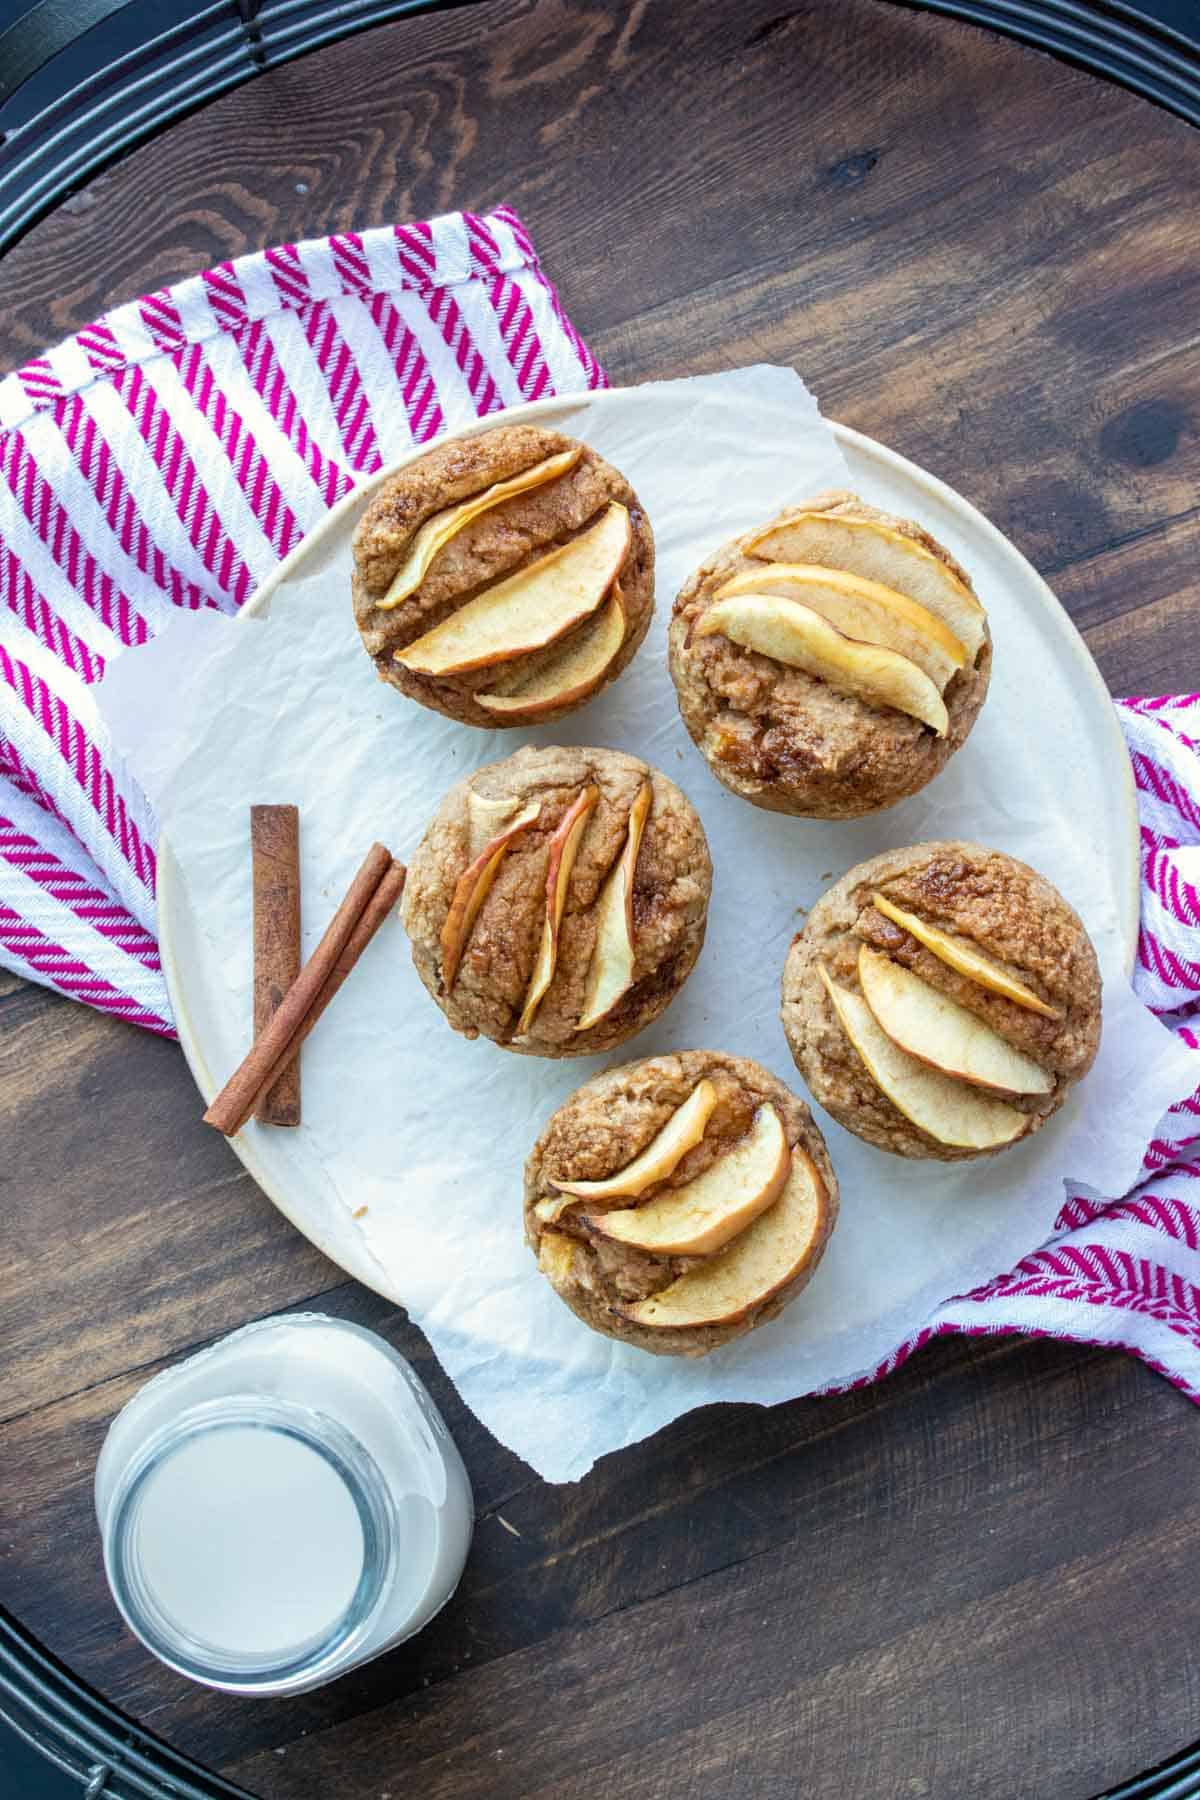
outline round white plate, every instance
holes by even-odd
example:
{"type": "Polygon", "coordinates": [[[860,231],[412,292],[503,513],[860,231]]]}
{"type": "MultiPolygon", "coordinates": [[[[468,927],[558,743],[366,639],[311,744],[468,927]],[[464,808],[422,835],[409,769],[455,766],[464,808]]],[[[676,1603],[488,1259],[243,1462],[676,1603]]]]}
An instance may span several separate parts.
{"type": "MultiPolygon", "coordinates": [[[[1090,853],[1089,893],[1071,895],[1091,922],[1092,909],[1107,920],[1118,960],[1131,967],[1138,924],[1138,835],[1133,783],[1124,743],[1106,688],[1081,638],[1048,587],[1010,542],[960,495],[904,458],[850,429],[832,427],[857,492],[894,512],[915,516],[963,560],[992,614],[997,641],[997,677],[974,738],[924,795],[874,820],[831,828],[756,813],[719,789],[692,748],[674,745],[678,720],[662,720],[643,752],[680,781],[700,810],[715,844],[724,828],[748,831],[765,856],[786,855],[785,911],[760,938],[776,984],[796,899],[812,900],[830,877],[874,850],[919,838],[966,835],[1008,847],[1027,841],[1037,797],[1005,786],[1005,708],[1009,708],[1024,746],[1043,720],[1052,767],[1040,779],[1061,784],[1090,853]],[[1018,670],[1005,661],[1004,619],[1020,620],[1020,661],[1018,670]],[[963,788],[976,770],[977,796],[963,788]]],[[[211,919],[195,904],[166,841],[160,847],[158,905],[162,959],[181,1042],[200,1089],[208,1100],[228,1073],[242,1026],[231,1032],[228,994],[220,982],[211,919]]],[[[233,1143],[252,1176],[293,1224],[348,1273],[400,1303],[409,1299],[404,1276],[383,1269],[344,1202],[334,1199],[303,1133],[250,1126],[233,1143]]],[[[352,532],[365,504],[389,468],[341,501],[269,578],[243,614],[288,605],[289,589],[318,575],[338,615],[348,610],[352,532]]],[[[583,407],[630,430],[649,417],[652,387],[541,401],[469,427],[461,437],[524,417],[572,430],[583,407]]],[[[563,740],[641,746],[616,728],[623,715],[605,698],[558,729],[563,740]]],[[[428,1041],[440,1032],[457,1059],[492,1056],[530,1068],[531,1061],[452,1039],[432,1003],[419,996],[426,1009],[415,1022],[428,1041]]],[[[684,1002],[676,1001],[660,1026],[629,1044],[610,1062],[693,1041],[678,1035],[684,1002]]],[[[696,1040],[755,1054],[711,1011],[685,1016],[696,1040]]],[[[541,1065],[548,1114],[570,1073],[572,1086],[597,1066],[590,1062],[541,1065]]],[[[416,733],[419,709],[380,688],[389,730],[416,733]]],[[[673,595],[660,580],[656,626],[637,660],[658,656],[673,595]]],[[[445,785],[444,765],[428,772],[420,805],[430,815],[445,785]]],[[[327,691],[306,703],[338,709],[341,663],[333,657],[327,691]]],[[[376,832],[382,832],[395,768],[380,768],[376,832]]],[[[492,740],[491,755],[506,754],[537,733],[515,731],[492,740]]],[[[715,921],[693,988],[714,956],[725,954],[715,921]]],[[[792,1070],[777,1026],[771,1062],[786,1079],[792,1070]]],[[[730,905],[732,897],[719,854],[714,904],[730,905]]],[[[1049,838],[1034,859],[1054,877],[1054,842],[1049,838]]],[[[461,749],[460,773],[483,758],[474,740],[461,749]]],[[[326,918],[337,894],[325,888],[317,900],[310,913],[326,918]]],[[[879,1158],[892,1188],[920,1164],[902,1170],[879,1158]]],[[[329,1015],[349,1015],[355,1003],[350,986],[329,1015]]],[[[957,1264],[950,1263],[940,1293],[952,1291],[957,1264]]],[[[847,1139],[834,1164],[862,1150],[847,1139]]],[[[461,726],[455,743],[484,737],[461,726]]],[[[995,1224],[980,1222],[981,1237],[991,1244],[995,1224]]],[[[235,734],[227,747],[232,772],[238,752],[235,734]]],[[[528,1143],[541,1122],[531,1108],[528,1143]]],[[[399,839],[392,846],[402,857],[413,845],[399,839]]],[[[609,694],[620,694],[637,663],[609,694]]],[[[362,674],[351,660],[346,681],[362,674]]]]}

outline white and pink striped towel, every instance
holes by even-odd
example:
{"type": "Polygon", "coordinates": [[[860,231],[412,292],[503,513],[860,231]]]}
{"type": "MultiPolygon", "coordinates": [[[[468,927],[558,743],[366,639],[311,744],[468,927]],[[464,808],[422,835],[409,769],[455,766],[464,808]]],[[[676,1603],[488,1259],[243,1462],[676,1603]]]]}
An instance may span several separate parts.
{"type": "MultiPolygon", "coordinates": [[[[234,611],[353,481],[443,430],[527,399],[605,385],[604,374],[568,320],[517,216],[506,208],[277,248],[233,262],[117,309],[0,383],[0,963],[19,974],[163,1035],[173,1035],[154,933],[154,826],[142,798],[114,761],[89,691],[112,657],[154,635],[176,606],[234,611]]],[[[1130,1348],[1200,1402],[1200,1092],[1168,1115],[1147,1151],[1143,1184],[1121,1200],[1071,1194],[1052,1240],[984,1288],[946,1303],[867,1380],[889,1372],[931,1337],[949,1331],[1054,1335],[1130,1348]]],[[[1200,748],[1200,697],[1117,702],[1133,761],[1142,815],[1143,905],[1136,988],[1194,1049],[1200,1012],[1200,748]]]]}

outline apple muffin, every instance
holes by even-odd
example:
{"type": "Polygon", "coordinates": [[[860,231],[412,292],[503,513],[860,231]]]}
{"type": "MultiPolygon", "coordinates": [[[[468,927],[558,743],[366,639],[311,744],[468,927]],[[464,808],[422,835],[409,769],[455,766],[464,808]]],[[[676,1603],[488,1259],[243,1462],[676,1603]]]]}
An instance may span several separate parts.
{"type": "Polygon", "coordinates": [[[558,432],[518,423],[437,445],[381,484],[354,530],[352,591],[356,623],[380,677],[420,703],[463,723],[491,729],[552,722],[589,701],[621,673],[642,643],[654,609],[654,543],[649,521],[625,478],[587,446],[558,432]]]}
{"type": "Polygon", "coordinates": [[[714,773],[732,791],[764,809],[808,817],[850,818],[881,810],[924,788],[965,740],[987,693],[992,651],[986,616],[961,565],[917,523],[881,512],[847,491],[833,491],[803,502],[715,552],[676,597],[669,633],[669,663],[684,724],[714,773]]]}
{"type": "Polygon", "coordinates": [[[843,1126],[882,1149],[908,1157],[954,1161],[997,1152],[1039,1131],[1094,1062],[1101,1032],[1101,978],[1094,948],[1078,915],[1051,884],[1027,865],[1001,852],[947,840],[888,852],[855,866],[820,899],[790,949],[783,974],[782,1021],[791,1052],[814,1098],[843,1126]]]}
{"type": "Polygon", "coordinates": [[[703,824],[684,795],[668,778],[633,756],[604,748],[530,747],[476,771],[449,791],[409,864],[402,912],[419,976],[455,1029],[471,1039],[482,1035],[513,1051],[556,1058],[608,1051],[659,1017],[697,962],[704,938],[712,870],[703,824]]]}
{"type": "Polygon", "coordinates": [[[806,1106],[769,1072],[752,1061],[713,1051],[690,1051],[640,1060],[605,1072],[580,1087],[551,1118],[525,1163],[525,1236],[556,1293],[592,1329],[651,1352],[698,1357],[776,1317],[814,1275],[837,1217],[838,1186],[823,1139],[806,1106]]]}

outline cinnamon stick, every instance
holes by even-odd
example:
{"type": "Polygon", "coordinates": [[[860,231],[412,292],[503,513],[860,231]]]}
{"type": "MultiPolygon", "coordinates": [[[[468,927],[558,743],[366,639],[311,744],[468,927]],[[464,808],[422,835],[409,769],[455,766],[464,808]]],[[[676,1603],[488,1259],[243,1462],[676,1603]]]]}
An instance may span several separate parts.
{"type": "Polygon", "coordinates": [[[229,1136],[235,1135],[249,1118],[263,1089],[271,1084],[282,1066],[289,1061],[402,893],[405,873],[383,845],[374,844],[314,952],[300,972],[268,1026],[205,1113],[203,1120],[229,1136]]]}
{"type": "MultiPolygon", "coordinates": [[[[253,805],[250,810],[253,896],[254,1034],[257,1039],[265,1031],[299,972],[301,963],[299,816],[295,805],[253,805]]],[[[284,1064],[275,1080],[261,1093],[254,1115],[261,1122],[283,1127],[298,1127],[301,1116],[300,1060],[298,1054],[284,1064]]]]}

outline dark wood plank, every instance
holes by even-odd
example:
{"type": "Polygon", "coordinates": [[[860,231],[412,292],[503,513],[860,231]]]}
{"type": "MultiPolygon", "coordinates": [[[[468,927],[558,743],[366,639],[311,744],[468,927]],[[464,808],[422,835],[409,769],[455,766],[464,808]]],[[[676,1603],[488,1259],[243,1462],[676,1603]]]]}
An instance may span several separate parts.
{"type": "MultiPolygon", "coordinates": [[[[1119,1356],[1012,1340],[939,1344],[884,1386],[840,1400],[697,1413],[568,1490],[539,1484],[466,1413],[403,1315],[351,1285],[293,1234],[199,1119],[195,1094],[177,1050],[0,975],[0,1250],[7,1271],[0,1348],[5,1563],[0,1598],[117,1703],[271,1800],[385,1795],[771,1796],[778,1793],[1085,1796],[1167,1755],[1196,1733],[1195,1414],[1164,1382],[1119,1356]],[[415,1359],[446,1412],[475,1480],[481,1520],[462,1592],[420,1640],[314,1697],[257,1708],[194,1689],[157,1667],[121,1630],[103,1586],[89,1498],[93,1464],[108,1418],[165,1361],[251,1317],[312,1301],[374,1324],[415,1359]]],[[[1200,471],[1198,136],[1143,102],[996,38],[871,0],[589,7],[572,0],[490,0],[363,35],[236,91],[124,161],[28,237],[0,266],[0,365],[16,361],[110,305],[211,262],[273,241],[508,198],[522,210],[577,322],[623,381],[765,359],[797,363],[831,413],[912,455],[979,503],[1053,580],[1118,692],[1200,688],[1194,569],[1200,471]]]]}
{"type": "Polygon", "coordinates": [[[0,1329],[0,1419],[128,1370],[346,1279],[341,1272],[285,1225],[220,1137],[199,1123],[200,1101],[177,1046],[24,984],[0,999],[0,1263],[4,1271],[4,1303],[0,1329]]]}
{"type": "MultiPolygon", "coordinates": [[[[77,1525],[105,1417],[137,1382],[120,1381],[22,1420],[11,1446],[42,1477],[11,1521],[29,1542],[22,1598],[24,1617],[56,1619],[68,1603],[84,1622],[72,1658],[87,1676],[194,1753],[220,1759],[268,1800],[376,1792],[381,1770],[393,1771],[420,1794],[714,1795],[778,1792],[786,1759],[802,1755],[808,1791],[1090,1795],[1122,1759],[1158,1754],[1171,1717],[1184,1737],[1194,1668],[1186,1637],[1193,1612],[1187,1576],[1200,1528],[1190,1471],[1195,1441],[1187,1405],[1135,1363],[1078,1349],[1000,1341],[985,1352],[958,1342],[936,1348],[884,1390],[772,1410],[716,1409],[680,1422],[643,1452],[615,1461],[609,1479],[562,1490],[523,1484],[445,1399],[481,1483],[479,1528],[463,1589],[422,1639],[314,1697],[257,1708],[202,1693],[154,1666],[118,1630],[94,1558],[79,1572],[62,1562],[63,1529],[77,1525]],[[1014,1791],[1014,1753],[1035,1725],[1072,1741],[1069,1781],[1014,1791]],[[1154,1709],[1103,1708],[1096,1701],[1166,1640],[1176,1647],[1154,1709]],[[1103,1606],[1123,1621],[1097,1644],[1093,1616],[1103,1606]],[[1142,1484],[1134,1514],[1128,1481],[1142,1484]]],[[[353,1301],[348,1310],[397,1336],[379,1303],[353,1301]]]]}

